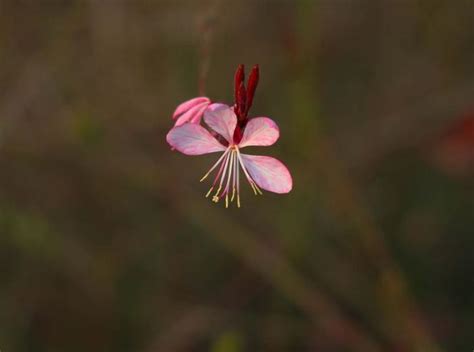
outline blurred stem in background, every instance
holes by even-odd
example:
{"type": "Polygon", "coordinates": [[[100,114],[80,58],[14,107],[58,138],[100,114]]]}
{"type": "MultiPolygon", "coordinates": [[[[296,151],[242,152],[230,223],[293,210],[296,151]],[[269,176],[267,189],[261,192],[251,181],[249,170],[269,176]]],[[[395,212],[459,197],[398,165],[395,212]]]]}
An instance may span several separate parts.
{"type": "Polygon", "coordinates": [[[298,36],[295,41],[296,54],[292,55],[290,64],[294,69],[294,74],[301,83],[296,94],[291,94],[294,100],[293,104],[300,109],[299,114],[310,117],[307,122],[313,124],[305,127],[312,132],[311,140],[313,144],[312,148],[307,148],[311,153],[303,156],[306,160],[303,164],[325,165],[319,169],[326,182],[325,186],[327,201],[331,209],[342,222],[347,224],[347,229],[352,229],[354,233],[353,242],[354,249],[358,248],[368,260],[376,272],[374,287],[374,292],[380,311],[384,313],[387,326],[386,333],[394,345],[408,351],[439,351],[439,347],[433,340],[425,327],[420,314],[408,289],[404,278],[397,265],[393,260],[384,241],[384,235],[378,228],[370,212],[362,202],[358,191],[345,172],[343,166],[339,165],[337,156],[333,151],[327,139],[313,121],[317,119],[316,108],[310,103],[320,101],[319,97],[314,93],[318,91],[311,78],[318,72],[308,72],[307,67],[317,67],[317,65],[308,65],[305,60],[309,57],[318,57],[315,53],[308,55],[313,47],[310,42],[315,39],[304,34],[312,33],[309,27],[313,26],[315,13],[310,8],[310,1],[302,1],[299,13],[300,23],[298,36]],[[306,107],[308,111],[300,111],[306,107]]]}
{"type": "Polygon", "coordinates": [[[358,236],[353,237],[354,248],[359,250],[369,262],[372,269],[376,271],[376,280],[374,287],[377,305],[385,315],[386,327],[386,333],[390,335],[392,343],[401,345],[408,350],[419,351],[439,351],[440,349],[432,339],[425,326],[421,315],[410,293],[403,275],[397,265],[393,260],[384,242],[384,235],[377,227],[370,213],[361,202],[355,187],[345,174],[341,166],[337,164],[332,151],[324,137],[317,137],[314,160],[324,166],[325,178],[327,182],[326,188],[328,200],[332,211],[343,221],[347,223],[347,227],[355,229],[358,236]]]}
{"type": "Polygon", "coordinates": [[[199,56],[198,87],[198,94],[201,96],[205,95],[206,85],[206,81],[209,71],[211,60],[211,56],[212,42],[215,30],[216,22],[216,17],[218,13],[221,2],[221,0],[211,0],[197,20],[197,30],[199,34],[199,56]]]}
{"type": "Polygon", "coordinates": [[[377,273],[374,289],[377,301],[384,314],[388,327],[386,332],[394,345],[401,345],[403,350],[418,351],[439,351],[439,347],[432,339],[425,327],[420,314],[408,289],[405,280],[398,267],[391,257],[384,242],[384,236],[378,228],[368,209],[362,204],[356,188],[337,161],[337,157],[332,150],[329,143],[316,124],[317,117],[316,108],[312,102],[319,102],[319,97],[314,93],[318,91],[311,78],[318,72],[308,72],[307,67],[314,67],[318,65],[308,65],[305,59],[317,57],[317,54],[308,55],[312,48],[311,42],[315,37],[309,37],[306,33],[315,33],[309,29],[314,23],[314,11],[310,11],[311,1],[304,1],[300,3],[298,35],[295,39],[295,53],[289,57],[298,85],[296,93],[292,94],[294,100],[293,105],[298,108],[297,116],[307,116],[305,129],[311,131],[311,139],[312,147],[305,150],[311,151],[309,155],[302,155],[306,160],[303,164],[325,165],[319,169],[327,183],[325,188],[327,201],[336,216],[351,229],[355,230],[358,235],[353,237],[354,248],[358,248],[368,260],[377,273]]]}

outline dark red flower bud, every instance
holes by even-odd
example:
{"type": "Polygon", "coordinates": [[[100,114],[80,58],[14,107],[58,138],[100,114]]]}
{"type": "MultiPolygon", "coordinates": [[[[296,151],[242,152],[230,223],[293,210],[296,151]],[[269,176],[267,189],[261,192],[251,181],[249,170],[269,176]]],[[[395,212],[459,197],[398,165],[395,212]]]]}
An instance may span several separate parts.
{"type": "Polygon", "coordinates": [[[248,112],[251,106],[252,106],[253,100],[255,93],[259,80],[259,66],[258,64],[253,67],[249,77],[247,88],[247,99],[246,103],[247,103],[245,114],[246,116],[248,112]]]}
{"type": "Polygon", "coordinates": [[[238,101],[238,94],[240,87],[240,85],[244,82],[245,78],[244,64],[240,64],[237,69],[235,73],[234,80],[234,98],[236,105],[238,101]]]}
{"type": "Polygon", "coordinates": [[[246,99],[247,101],[246,89],[244,83],[242,81],[238,90],[237,97],[236,105],[237,103],[237,115],[239,122],[241,122],[245,119],[246,115],[245,116],[246,108],[246,99]]]}

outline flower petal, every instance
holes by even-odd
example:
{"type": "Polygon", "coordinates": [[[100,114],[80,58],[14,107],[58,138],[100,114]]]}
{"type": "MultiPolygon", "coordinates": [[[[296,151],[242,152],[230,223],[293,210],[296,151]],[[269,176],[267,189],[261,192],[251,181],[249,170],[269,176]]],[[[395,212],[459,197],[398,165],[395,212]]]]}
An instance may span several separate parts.
{"type": "Polygon", "coordinates": [[[238,147],[253,146],[269,146],[273,144],[278,140],[279,136],[279,129],[277,125],[274,121],[269,118],[265,117],[251,118],[245,127],[243,135],[238,147]]]}
{"type": "Polygon", "coordinates": [[[224,104],[215,103],[210,105],[204,114],[204,120],[209,127],[213,130],[221,135],[230,143],[232,143],[234,131],[237,124],[237,118],[232,108],[224,104]]]}
{"type": "Polygon", "coordinates": [[[173,114],[173,119],[175,119],[180,115],[184,113],[193,107],[199,104],[206,103],[210,104],[210,99],[206,97],[197,97],[192,99],[191,99],[184,102],[177,107],[173,114]]]}
{"type": "Polygon", "coordinates": [[[197,124],[184,124],[184,125],[172,128],[166,136],[167,142],[175,149],[187,155],[200,155],[225,150],[226,148],[221,144],[203,127],[197,124]]]}
{"type": "Polygon", "coordinates": [[[290,172],[283,163],[276,159],[271,157],[240,154],[245,167],[256,184],[263,189],[276,193],[287,193],[291,191],[292,187],[292,178],[290,172]]]}
{"type": "Polygon", "coordinates": [[[175,126],[179,126],[183,124],[188,122],[195,123],[199,124],[202,116],[205,110],[208,106],[208,103],[201,103],[191,108],[186,112],[179,117],[176,121],[175,126]]]}

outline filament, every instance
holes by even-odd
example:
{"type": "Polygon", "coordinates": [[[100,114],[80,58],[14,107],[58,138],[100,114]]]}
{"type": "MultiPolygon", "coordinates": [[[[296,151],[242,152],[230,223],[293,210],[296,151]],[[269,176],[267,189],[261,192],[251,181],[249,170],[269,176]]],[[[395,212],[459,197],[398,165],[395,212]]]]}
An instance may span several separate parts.
{"type": "Polygon", "coordinates": [[[230,181],[231,177],[233,173],[233,168],[235,151],[233,149],[230,155],[230,160],[228,168],[228,174],[226,186],[221,196],[222,197],[225,193],[226,199],[225,197],[226,207],[227,209],[228,205],[228,193],[230,181]]]}
{"type": "Polygon", "coordinates": [[[222,155],[217,161],[207,172],[200,180],[200,182],[204,181],[213,170],[220,164],[223,159],[228,153],[230,150],[230,146],[222,155]]]}
{"type": "MultiPolygon", "coordinates": [[[[213,197],[212,200],[217,203],[218,202],[220,197],[218,196],[222,187],[227,171],[228,171],[227,168],[229,161],[230,158],[228,154],[227,156],[224,163],[223,164],[222,173],[220,181],[218,190],[217,191],[213,197]]],[[[219,176],[218,174],[217,178],[219,176]]]]}
{"type": "Polygon", "coordinates": [[[262,195],[263,193],[255,182],[251,177],[246,169],[239,151],[237,148],[237,153],[239,160],[240,164],[249,183],[253,190],[255,195],[259,194],[262,195]]]}
{"type": "Polygon", "coordinates": [[[218,182],[219,182],[217,189],[212,197],[212,201],[217,203],[222,198],[225,196],[225,207],[228,208],[230,199],[230,203],[236,200],[237,205],[240,209],[240,168],[242,168],[246,178],[250,185],[255,195],[262,194],[262,192],[257,184],[251,176],[245,165],[242,157],[237,146],[233,145],[228,147],[215,163],[200,180],[202,183],[219,165],[219,169],[209,190],[206,194],[207,199],[215,189],[218,182]],[[230,187],[232,187],[232,192],[230,195],[230,187]]]}

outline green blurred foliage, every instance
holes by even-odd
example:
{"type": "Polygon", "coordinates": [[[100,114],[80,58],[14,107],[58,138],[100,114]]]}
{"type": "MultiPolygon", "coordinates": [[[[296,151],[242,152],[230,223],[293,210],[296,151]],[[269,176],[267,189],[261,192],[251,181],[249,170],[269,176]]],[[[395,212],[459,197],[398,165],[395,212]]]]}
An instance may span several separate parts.
{"type": "Polygon", "coordinates": [[[226,332],[218,336],[211,350],[213,352],[237,352],[242,351],[242,344],[238,334],[234,332],[226,332]]]}

